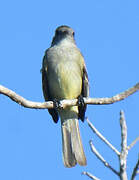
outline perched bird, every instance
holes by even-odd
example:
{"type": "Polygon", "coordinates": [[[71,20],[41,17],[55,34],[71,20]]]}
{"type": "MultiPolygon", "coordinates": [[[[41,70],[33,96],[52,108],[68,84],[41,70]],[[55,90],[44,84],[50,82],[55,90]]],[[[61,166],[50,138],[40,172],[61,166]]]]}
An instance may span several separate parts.
{"type": "MultiPolygon", "coordinates": [[[[53,101],[55,100],[59,101],[65,99],[73,99],[81,97],[89,97],[89,86],[87,73],[85,64],[84,59],[80,51],[77,47],[75,42],[73,29],[64,25],[57,28],[51,44],[51,47],[46,50],[43,60],[42,67],[42,85],[44,97],[46,101],[52,100],[53,101]]],[[[63,150],[63,159],[65,167],[74,167],[77,163],[82,166],[86,166],[86,160],[80,135],[79,128],[78,119],[84,120],[85,113],[86,109],[86,105],[73,106],[64,109],[56,108],[48,110],[53,119],[55,123],[57,123],[60,115],[61,123],[62,138],[63,150]]]]}

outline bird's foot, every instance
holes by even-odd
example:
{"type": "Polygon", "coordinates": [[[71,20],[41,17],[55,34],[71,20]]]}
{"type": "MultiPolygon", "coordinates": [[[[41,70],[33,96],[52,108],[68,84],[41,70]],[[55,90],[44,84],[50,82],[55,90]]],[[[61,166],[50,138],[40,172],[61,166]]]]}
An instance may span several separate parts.
{"type": "Polygon", "coordinates": [[[57,111],[58,110],[62,109],[62,105],[61,105],[60,101],[55,98],[53,101],[54,105],[54,107],[57,111]]]}
{"type": "Polygon", "coordinates": [[[78,108],[79,112],[78,117],[80,119],[84,122],[85,117],[86,105],[85,103],[82,95],[81,94],[78,98],[78,108]]]}
{"type": "Polygon", "coordinates": [[[78,98],[78,102],[77,102],[79,107],[85,108],[84,107],[87,105],[85,103],[82,95],[81,94],[78,98]]]}

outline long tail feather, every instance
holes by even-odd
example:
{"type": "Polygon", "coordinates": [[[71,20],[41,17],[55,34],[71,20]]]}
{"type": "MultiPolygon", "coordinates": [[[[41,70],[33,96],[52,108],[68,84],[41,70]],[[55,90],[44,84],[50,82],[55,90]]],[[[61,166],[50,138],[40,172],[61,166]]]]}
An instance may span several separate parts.
{"type": "Polygon", "coordinates": [[[62,137],[63,151],[63,155],[64,165],[67,167],[72,167],[76,165],[77,163],[81,165],[81,166],[85,166],[86,164],[86,158],[84,152],[80,135],[79,128],[78,119],[68,119],[62,123],[62,137]]]}

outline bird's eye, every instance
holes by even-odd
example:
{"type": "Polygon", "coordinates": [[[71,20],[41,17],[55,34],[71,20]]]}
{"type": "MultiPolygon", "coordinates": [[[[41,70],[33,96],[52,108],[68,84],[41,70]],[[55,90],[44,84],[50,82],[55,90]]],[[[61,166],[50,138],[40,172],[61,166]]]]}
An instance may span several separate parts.
{"type": "Polygon", "coordinates": [[[63,33],[60,31],[56,31],[56,35],[61,35],[63,33]]]}
{"type": "Polygon", "coordinates": [[[56,35],[59,35],[60,34],[59,31],[56,31],[56,35]]]}
{"type": "Polygon", "coordinates": [[[72,35],[75,36],[75,32],[73,32],[72,35]]]}

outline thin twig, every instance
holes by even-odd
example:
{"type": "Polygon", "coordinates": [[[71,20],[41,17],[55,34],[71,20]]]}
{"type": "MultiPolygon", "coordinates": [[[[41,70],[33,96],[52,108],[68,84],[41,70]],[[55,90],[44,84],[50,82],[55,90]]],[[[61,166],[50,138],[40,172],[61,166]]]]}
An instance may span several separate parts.
{"type": "Polygon", "coordinates": [[[139,158],[138,156],[138,160],[134,169],[133,170],[133,171],[132,175],[131,180],[134,180],[138,172],[139,168],[139,158]]]}
{"type": "Polygon", "coordinates": [[[87,117],[86,119],[89,126],[98,137],[106,144],[119,156],[120,156],[120,152],[106,139],[93,125],[88,119],[87,117]]]}
{"type": "Polygon", "coordinates": [[[126,148],[129,150],[139,141],[139,136],[126,148]]]}
{"type": "Polygon", "coordinates": [[[86,175],[90,178],[94,180],[100,180],[100,179],[93,175],[88,172],[82,172],[83,175],[86,175]]]}
{"type": "Polygon", "coordinates": [[[111,170],[117,175],[119,176],[119,173],[107,162],[106,161],[102,156],[101,154],[100,156],[100,154],[95,147],[92,142],[91,140],[90,142],[90,146],[92,151],[96,156],[105,166],[111,170]]]}
{"type": "Polygon", "coordinates": [[[123,180],[127,180],[126,166],[127,160],[127,156],[128,152],[127,147],[127,128],[125,118],[124,113],[121,109],[120,114],[120,118],[121,134],[121,153],[119,157],[120,165],[120,179],[123,180]]]}
{"type": "MultiPolygon", "coordinates": [[[[54,108],[54,105],[52,101],[48,101],[44,103],[38,102],[36,102],[30,101],[24,98],[13,91],[1,85],[0,86],[0,94],[2,94],[8,97],[17,103],[27,108],[41,109],[45,109],[54,108]]],[[[86,104],[101,105],[108,104],[112,104],[116,102],[120,101],[126,98],[132,94],[139,90],[139,83],[136,84],[136,85],[129,89],[121,93],[109,98],[84,98],[85,105],[86,104]]],[[[72,100],[62,100],[60,104],[61,104],[61,107],[65,108],[65,107],[78,105],[78,100],[76,99],[72,100]]]]}

